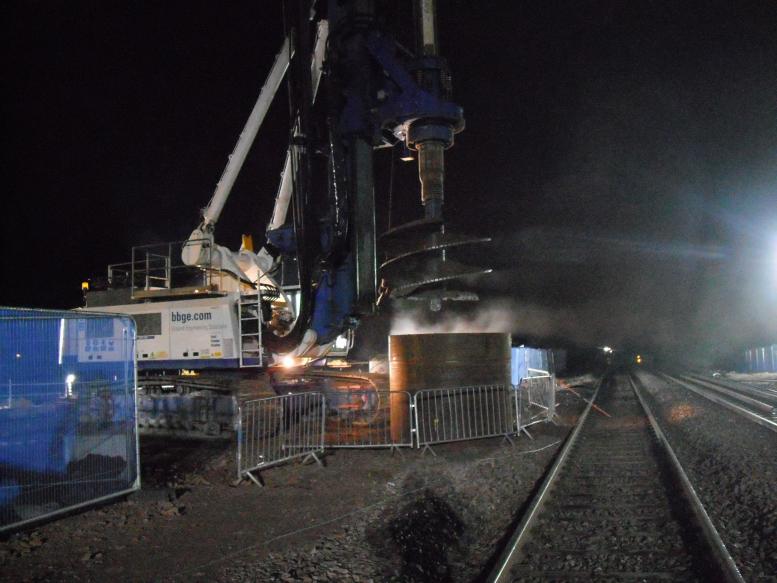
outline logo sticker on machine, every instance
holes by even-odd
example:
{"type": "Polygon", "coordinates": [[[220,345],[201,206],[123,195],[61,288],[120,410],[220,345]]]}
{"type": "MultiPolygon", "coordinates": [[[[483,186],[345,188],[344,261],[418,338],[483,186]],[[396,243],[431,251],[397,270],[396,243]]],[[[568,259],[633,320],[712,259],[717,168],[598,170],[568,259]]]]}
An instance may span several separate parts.
{"type": "Polygon", "coordinates": [[[170,317],[171,329],[174,331],[182,331],[203,330],[201,331],[223,330],[228,328],[221,310],[217,308],[216,309],[178,310],[171,310],[170,317]]]}
{"type": "Polygon", "coordinates": [[[187,308],[175,307],[170,310],[168,318],[170,330],[171,353],[173,358],[198,359],[221,358],[223,354],[222,349],[225,337],[233,337],[230,315],[229,306],[223,306],[200,306],[196,308],[187,308]]]}

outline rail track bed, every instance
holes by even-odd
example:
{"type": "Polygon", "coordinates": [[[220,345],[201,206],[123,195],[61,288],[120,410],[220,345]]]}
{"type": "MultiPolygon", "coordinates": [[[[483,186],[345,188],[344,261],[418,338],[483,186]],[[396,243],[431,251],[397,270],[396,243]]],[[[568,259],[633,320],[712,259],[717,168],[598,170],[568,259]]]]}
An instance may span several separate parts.
{"type": "Polygon", "coordinates": [[[777,448],[777,433],[733,410],[693,392],[658,373],[643,370],[636,373],[635,379],[649,405],[653,410],[717,529],[746,581],[777,582],[777,500],[774,486],[777,482],[777,464],[774,459],[777,448]]]}
{"type": "Polygon", "coordinates": [[[520,523],[492,574],[495,581],[701,581],[738,580],[726,570],[736,570],[708,520],[698,500],[687,490],[689,484],[661,433],[654,430],[651,417],[628,377],[620,375],[605,378],[592,401],[598,407],[585,412],[520,523]]]}
{"type": "Polygon", "coordinates": [[[662,374],[665,379],[738,414],[772,431],[777,432],[777,390],[765,387],[759,387],[731,381],[705,378],[695,374],[685,375],[674,375],[662,374]]]}

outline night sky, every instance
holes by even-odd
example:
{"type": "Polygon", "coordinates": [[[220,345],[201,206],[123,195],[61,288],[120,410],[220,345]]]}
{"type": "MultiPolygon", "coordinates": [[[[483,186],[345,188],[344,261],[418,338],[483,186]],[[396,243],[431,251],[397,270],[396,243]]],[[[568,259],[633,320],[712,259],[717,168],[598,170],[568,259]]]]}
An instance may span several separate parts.
{"type": "MultiPolygon", "coordinates": [[[[483,281],[484,295],[514,307],[515,331],[585,343],[654,348],[659,345],[683,353],[709,353],[759,341],[777,341],[777,2],[471,2],[439,1],[440,47],[452,66],[455,100],[464,107],[468,127],[447,155],[446,217],[469,233],[494,236],[496,242],[476,260],[495,266],[495,275],[483,281]]],[[[128,260],[131,245],[185,238],[198,223],[198,210],[208,201],[284,36],[279,2],[36,2],[13,3],[4,13],[4,112],[3,281],[0,304],[51,307],[79,306],[81,280],[104,272],[106,264],[128,260]]],[[[284,93],[271,110],[217,229],[219,242],[237,248],[243,231],[260,240],[270,213],[286,148],[288,107],[284,93]]],[[[420,216],[414,164],[397,167],[392,224],[420,216]]],[[[385,230],[390,153],[378,153],[379,226],[385,230]]]]}

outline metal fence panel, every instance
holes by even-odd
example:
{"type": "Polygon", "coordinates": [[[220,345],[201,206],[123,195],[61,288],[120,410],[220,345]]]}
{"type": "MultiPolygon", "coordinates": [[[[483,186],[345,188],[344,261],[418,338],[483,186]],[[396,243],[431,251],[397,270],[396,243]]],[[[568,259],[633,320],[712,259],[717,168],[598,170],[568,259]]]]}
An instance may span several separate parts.
{"type": "Polygon", "coordinates": [[[412,399],[408,391],[395,391],[370,389],[329,393],[326,399],[325,447],[342,448],[412,447],[412,399]]]}
{"type": "Polygon", "coordinates": [[[524,403],[523,418],[525,420],[524,427],[542,421],[552,421],[556,415],[555,380],[554,376],[546,374],[524,378],[521,383],[518,390],[525,395],[524,403]]]}
{"type": "Polygon", "coordinates": [[[324,451],[324,427],[325,403],[323,394],[319,392],[309,392],[264,398],[245,402],[240,405],[240,410],[237,451],[237,465],[238,479],[248,478],[256,482],[259,480],[251,473],[299,457],[312,457],[318,461],[316,454],[324,451]]]}
{"type": "Polygon", "coordinates": [[[135,342],[135,326],[132,318],[94,313],[0,308],[0,482],[0,531],[8,530],[82,506],[134,491],[140,487],[137,436],[135,342]]]}
{"type": "Polygon", "coordinates": [[[416,446],[425,448],[433,444],[499,436],[508,436],[516,432],[514,405],[514,396],[511,390],[504,386],[486,385],[446,389],[430,389],[418,391],[413,398],[417,439],[416,446]]]}
{"type": "Polygon", "coordinates": [[[755,373],[764,372],[777,372],[777,344],[767,346],[748,348],[744,353],[744,368],[745,372],[755,373]]]}

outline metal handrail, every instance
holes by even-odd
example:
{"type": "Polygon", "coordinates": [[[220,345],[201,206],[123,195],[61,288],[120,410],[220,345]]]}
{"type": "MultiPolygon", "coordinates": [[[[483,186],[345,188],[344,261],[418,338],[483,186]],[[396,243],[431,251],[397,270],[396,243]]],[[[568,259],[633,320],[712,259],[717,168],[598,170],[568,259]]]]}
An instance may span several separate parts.
{"type": "Polygon", "coordinates": [[[202,278],[201,285],[209,286],[218,282],[214,276],[214,269],[210,268],[210,257],[201,265],[185,265],[180,259],[176,260],[184,248],[189,245],[200,244],[207,249],[209,256],[212,251],[210,239],[186,240],[144,245],[133,246],[131,261],[108,265],[109,278],[112,282],[116,273],[123,273],[128,276],[133,294],[135,290],[172,289],[176,287],[174,280],[174,274],[183,270],[199,270],[202,278]]]}

